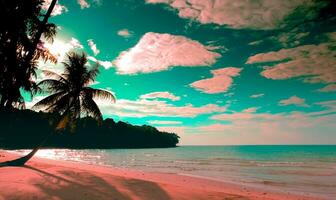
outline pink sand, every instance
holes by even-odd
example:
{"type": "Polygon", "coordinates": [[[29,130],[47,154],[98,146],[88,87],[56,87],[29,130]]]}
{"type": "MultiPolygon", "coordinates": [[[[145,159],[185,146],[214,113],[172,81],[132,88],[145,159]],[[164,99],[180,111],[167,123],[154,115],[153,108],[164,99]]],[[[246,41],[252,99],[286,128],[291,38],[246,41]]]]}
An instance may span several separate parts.
{"type": "MultiPolygon", "coordinates": [[[[248,199],[269,200],[281,200],[285,199],[294,200],[311,200],[316,198],[285,193],[266,191],[231,183],[227,183],[187,176],[173,174],[144,172],[136,170],[120,169],[76,163],[37,158],[33,158],[25,167],[4,167],[0,168],[0,200],[28,200],[32,199],[36,200],[43,199],[58,200],[62,199],[67,200],[127,200],[131,199],[142,200],[198,199],[200,200],[223,199],[227,200],[231,199],[238,200],[248,199]]],[[[0,161],[8,160],[19,156],[4,151],[0,151],[0,161]]]]}

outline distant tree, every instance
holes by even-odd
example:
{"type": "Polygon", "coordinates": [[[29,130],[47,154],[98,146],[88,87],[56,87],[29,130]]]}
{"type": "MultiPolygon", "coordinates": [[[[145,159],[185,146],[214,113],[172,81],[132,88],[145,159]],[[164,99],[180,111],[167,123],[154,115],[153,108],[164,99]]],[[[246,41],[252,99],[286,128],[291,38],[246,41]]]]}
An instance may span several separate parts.
{"type": "MultiPolygon", "coordinates": [[[[32,107],[35,109],[42,109],[49,112],[59,113],[63,116],[61,120],[57,125],[56,130],[64,129],[66,126],[75,124],[75,120],[81,117],[81,115],[90,116],[99,121],[102,121],[102,115],[97,105],[92,98],[100,98],[114,102],[115,102],[115,98],[113,94],[104,90],[92,88],[88,86],[94,81],[99,72],[97,63],[91,70],[87,65],[87,58],[84,53],[78,54],[73,52],[67,54],[66,61],[63,63],[65,68],[64,73],[60,75],[50,71],[44,71],[44,73],[50,77],[50,79],[42,80],[38,85],[45,89],[50,95],[37,103],[32,107]]],[[[20,166],[25,164],[39,149],[47,139],[48,137],[27,155],[21,158],[12,161],[8,161],[2,165],[20,166]]]]}

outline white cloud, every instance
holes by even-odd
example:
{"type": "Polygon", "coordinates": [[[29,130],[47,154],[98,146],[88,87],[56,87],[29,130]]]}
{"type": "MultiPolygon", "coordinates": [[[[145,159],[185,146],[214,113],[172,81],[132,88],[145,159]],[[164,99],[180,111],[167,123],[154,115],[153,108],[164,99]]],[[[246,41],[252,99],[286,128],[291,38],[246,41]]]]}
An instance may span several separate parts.
{"type": "Polygon", "coordinates": [[[267,29],[275,28],[290,14],[297,8],[300,6],[312,6],[312,0],[257,0],[259,1],[251,0],[234,0],[236,1],[228,0],[146,0],[147,3],[163,3],[167,4],[171,7],[178,10],[178,15],[182,18],[186,18],[196,20],[203,24],[215,23],[221,25],[227,25],[234,28],[244,28],[267,29]]]}
{"type": "Polygon", "coordinates": [[[102,66],[106,69],[108,69],[112,67],[112,61],[107,61],[97,60],[95,57],[89,56],[87,58],[92,61],[94,62],[98,62],[98,64],[102,66]]]}
{"type": "Polygon", "coordinates": [[[279,105],[284,106],[292,105],[301,106],[307,107],[308,106],[305,102],[305,99],[295,96],[292,96],[287,99],[281,100],[279,103],[279,105]]]}
{"type": "Polygon", "coordinates": [[[62,62],[63,61],[66,54],[67,53],[72,50],[78,48],[84,48],[76,38],[72,38],[70,41],[66,42],[62,40],[58,39],[55,39],[53,43],[49,43],[49,42],[44,43],[44,47],[45,47],[57,58],[58,62],[62,62]]]}
{"type": "Polygon", "coordinates": [[[72,37],[72,38],[70,42],[71,45],[75,48],[83,49],[83,45],[78,41],[80,40],[76,40],[78,39],[72,37]]]}
{"type": "MultiPolygon", "coordinates": [[[[53,10],[51,14],[53,16],[61,15],[63,13],[68,11],[67,7],[65,7],[65,6],[58,3],[58,1],[55,5],[53,10]]],[[[44,4],[42,5],[42,9],[46,11],[47,11],[52,1],[53,0],[45,0],[44,4]]]]}
{"type": "Polygon", "coordinates": [[[180,100],[180,97],[173,94],[169,92],[154,92],[146,94],[140,96],[141,99],[156,99],[160,98],[165,99],[171,99],[169,100],[175,101],[180,100]]]}
{"type": "Polygon", "coordinates": [[[50,52],[52,54],[57,58],[57,62],[56,64],[49,61],[45,62],[44,61],[40,59],[38,62],[38,66],[39,70],[38,69],[37,74],[36,81],[38,82],[44,79],[45,77],[43,73],[41,73],[41,70],[46,70],[53,71],[57,73],[62,73],[64,69],[64,67],[62,64],[65,58],[65,55],[69,52],[75,49],[79,49],[83,48],[83,47],[79,41],[75,38],[71,38],[71,40],[69,41],[59,40],[61,39],[56,38],[53,43],[47,42],[43,44],[45,48],[47,48],[50,52]]]}
{"type": "Polygon", "coordinates": [[[171,67],[176,66],[209,66],[215,63],[217,58],[222,57],[218,53],[209,51],[207,47],[198,42],[182,36],[149,32],[144,35],[134,47],[121,53],[115,61],[115,63],[118,73],[123,74],[148,73],[167,70],[171,67]]]}
{"type": "Polygon", "coordinates": [[[127,29],[122,29],[117,32],[118,35],[126,38],[131,37],[133,33],[127,29]]]}
{"type": "Polygon", "coordinates": [[[210,94],[226,92],[230,87],[231,86],[233,81],[232,77],[238,76],[240,72],[242,69],[241,68],[231,67],[226,67],[228,68],[224,68],[215,70],[210,70],[213,75],[213,77],[205,79],[200,80],[192,83],[190,86],[205,93],[209,93],[210,94]]]}
{"type": "Polygon", "coordinates": [[[88,44],[93,52],[95,56],[100,53],[100,51],[97,47],[93,40],[94,39],[91,39],[87,40],[88,44]]]}
{"type": "Polygon", "coordinates": [[[257,41],[253,41],[249,43],[248,44],[248,45],[255,46],[259,45],[259,44],[263,43],[263,40],[255,40],[257,41]]]}

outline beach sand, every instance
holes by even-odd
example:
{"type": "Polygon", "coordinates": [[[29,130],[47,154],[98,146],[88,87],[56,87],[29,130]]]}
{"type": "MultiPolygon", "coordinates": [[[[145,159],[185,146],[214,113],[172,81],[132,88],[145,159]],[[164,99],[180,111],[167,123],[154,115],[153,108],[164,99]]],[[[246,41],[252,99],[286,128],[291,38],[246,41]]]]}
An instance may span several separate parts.
{"type": "MultiPolygon", "coordinates": [[[[128,200],[130,199],[143,200],[197,199],[202,200],[228,200],[232,199],[237,200],[249,199],[268,200],[279,200],[287,199],[291,200],[298,199],[303,200],[318,199],[310,197],[300,196],[284,192],[266,191],[237,184],[221,182],[194,177],[173,174],[145,172],[137,170],[123,169],[83,164],[81,163],[58,161],[33,157],[24,167],[0,167],[0,200],[14,200],[18,199],[27,200],[37,200],[41,199],[56,200],[64,199],[69,200],[128,200]]],[[[19,156],[17,155],[0,150],[0,161],[8,160],[19,156]]]]}

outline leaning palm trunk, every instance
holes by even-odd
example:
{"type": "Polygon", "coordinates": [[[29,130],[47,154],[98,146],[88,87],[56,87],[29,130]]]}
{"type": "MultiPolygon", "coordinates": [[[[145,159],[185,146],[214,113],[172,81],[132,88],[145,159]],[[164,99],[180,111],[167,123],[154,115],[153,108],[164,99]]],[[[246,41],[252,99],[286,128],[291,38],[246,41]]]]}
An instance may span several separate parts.
{"type": "Polygon", "coordinates": [[[28,154],[27,155],[14,160],[8,161],[7,161],[0,163],[0,167],[9,166],[22,166],[34,156],[38,150],[42,147],[52,134],[51,134],[44,138],[40,144],[36,147],[28,154]]]}
{"type": "MultiPolygon", "coordinates": [[[[33,43],[31,47],[28,52],[27,56],[25,60],[26,63],[30,63],[32,59],[38,43],[41,37],[45,27],[57,1],[58,0],[53,0],[50,5],[46,14],[45,15],[41,24],[38,28],[38,31],[33,41],[33,43]]],[[[0,163],[0,167],[3,166],[22,166],[35,155],[36,152],[42,147],[52,134],[51,134],[46,137],[46,138],[42,140],[42,142],[27,155],[17,159],[0,163]]],[[[8,105],[12,105],[12,101],[11,99],[8,103],[8,105]]]]}
{"type": "Polygon", "coordinates": [[[48,140],[53,135],[60,130],[64,129],[68,124],[69,122],[69,115],[71,114],[64,115],[59,122],[56,127],[54,131],[47,135],[32,151],[28,154],[22,157],[13,160],[7,161],[0,163],[0,167],[11,166],[22,166],[32,158],[37,152],[48,140]]]}
{"type": "Polygon", "coordinates": [[[81,114],[95,118],[100,122],[103,118],[98,106],[92,99],[96,97],[115,102],[115,96],[111,93],[107,91],[88,87],[91,82],[93,82],[99,71],[98,69],[99,65],[97,64],[94,68],[89,70],[85,64],[88,62],[85,54],[70,53],[68,55],[68,61],[63,63],[65,66],[65,73],[61,75],[49,71],[45,71],[50,77],[57,77],[57,79],[45,79],[38,84],[46,87],[51,94],[35,104],[32,108],[38,109],[46,107],[46,111],[54,113],[60,113],[62,117],[60,121],[53,132],[49,135],[29,154],[21,158],[3,163],[0,163],[0,166],[20,166],[25,164],[39,149],[48,139],[52,135],[59,130],[64,129],[67,125],[75,122],[75,120],[80,118],[81,114]]]}

